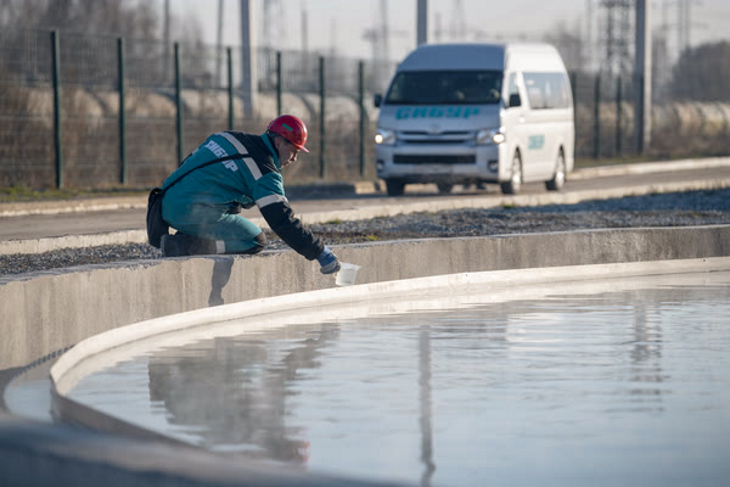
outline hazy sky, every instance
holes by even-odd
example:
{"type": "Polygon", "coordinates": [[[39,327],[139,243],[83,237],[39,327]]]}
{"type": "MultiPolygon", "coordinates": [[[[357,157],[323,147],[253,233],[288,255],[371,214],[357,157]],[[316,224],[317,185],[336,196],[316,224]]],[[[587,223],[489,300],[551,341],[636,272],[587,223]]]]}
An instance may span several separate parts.
{"type": "MultiPolygon", "coordinates": [[[[334,44],[339,55],[363,58],[371,57],[373,44],[364,38],[366,31],[380,24],[382,3],[387,4],[387,17],[391,32],[390,44],[391,60],[401,60],[415,45],[415,22],[416,0],[282,0],[266,0],[271,6],[268,11],[278,19],[271,23],[270,37],[280,49],[300,49],[302,42],[301,26],[302,12],[305,8],[308,16],[308,41],[310,49],[330,49],[334,44]]],[[[467,26],[467,40],[476,40],[480,34],[483,40],[494,40],[493,34],[503,34],[505,41],[523,34],[534,39],[540,39],[543,33],[553,29],[561,21],[572,30],[585,28],[587,21],[587,7],[590,2],[596,11],[600,0],[454,0],[429,0],[429,39],[434,41],[436,27],[441,24],[441,41],[448,41],[451,26],[462,24],[467,26]]],[[[691,2],[691,45],[711,40],[730,39],[730,0],[702,0],[691,2]]],[[[206,42],[215,43],[216,35],[218,0],[171,0],[173,14],[180,19],[196,17],[206,35],[206,42]]],[[[651,0],[653,28],[659,29],[664,17],[669,28],[670,46],[677,41],[678,0],[651,0]]],[[[225,27],[224,32],[224,44],[233,46],[239,45],[239,0],[224,0],[225,27]]],[[[256,2],[257,18],[263,19],[263,0],[256,2]]],[[[263,35],[260,21],[259,38],[263,35]]]]}

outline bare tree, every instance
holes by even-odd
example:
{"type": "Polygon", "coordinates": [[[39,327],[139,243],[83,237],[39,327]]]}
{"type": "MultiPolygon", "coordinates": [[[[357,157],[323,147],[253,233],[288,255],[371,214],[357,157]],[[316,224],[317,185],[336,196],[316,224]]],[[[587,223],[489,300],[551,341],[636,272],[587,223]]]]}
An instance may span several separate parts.
{"type": "Polygon", "coordinates": [[[683,52],[674,69],[671,84],[671,94],[678,99],[694,101],[730,101],[730,92],[727,87],[730,86],[730,42],[726,41],[702,44],[696,47],[687,49],[683,52]]]}
{"type": "Polygon", "coordinates": [[[53,29],[78,33],[143,38],[153,38],[157,36],[158,20],[151,2],[135,2],[120,0],[4,0],[0,9],[0,20],[3,29],[28,29],[32,28],[53,29]]]}

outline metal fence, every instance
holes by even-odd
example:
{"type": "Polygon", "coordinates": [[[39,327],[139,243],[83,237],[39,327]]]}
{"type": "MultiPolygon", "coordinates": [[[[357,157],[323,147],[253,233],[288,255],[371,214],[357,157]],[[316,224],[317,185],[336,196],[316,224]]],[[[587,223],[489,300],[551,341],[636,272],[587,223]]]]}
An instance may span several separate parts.
{"type": "MultiPolygon", "coordinates": [[[[32,30],[0,30],[0,186],[73,187],[153,186],[158,184],[211,133],[231,128],[259,134],[277,113],[293,113],[305,119],[310,130],[309,153],[286,174],[289,182],[375,178],[373,135],[377,113],[372,104],[372,93],[382,92],[396,65],[378,66],[348,58],[326,57],[299,51],[257,50],[258,87],[257,110],[253,117],[245,117],[240,79],[242,52],[238,49],[222,49],[200,44],[168,45],[162,42],[32,30]]],[[[576,121],[576,154],[578,158],[627,157],[635,154],[633,119],[633,88],[631,80],[587,73],[572,73],[576,121]]],[[[663,157],[727,153],[730,109],[722,103],[685,103],[668,101],[654,107],[651,154],[663,157]]]]}
{"type": "Polygon", "coordinates": [[[259,134],[278,113],[293,113],[305,119],[310,129],[308,145],[311,152],[288,172],[288,179],[301,182],[313,179],[339,180],[375,177],[374,165],[363,162],[373,158],[372,137],[375,120],[371,100],[373,91],[382,91],[382,80],[373,79],[371,65],[353,59],[324,57],[298,52],[276,52],[260,48],[257,53],[258,81],[257,109],[252,117],[245,117],[240,79],[242,52],[238,49],[221,49],[204,45],[166,45],[160,42],[30,30],[0,33],[0,188],[17,185],[37,187],[64,186],[72,187],[151,186],[159,183],[177,166],[180,160],[212,133],[230,128],[259,134]]]}
{"type": "MultiPolygon", "coordinates": [[[[576,157],[584,159],[616,158],[635,157],[638,153],[634,122],[635,82],[630,76],[617,76],[604,73],[572,73],[571,77],[575,99],[576,157]]],[[[665,93],[653,103],[651,118],[651,146],[644,154],[659,159],[701,156],[718,156],[730,153],[730,104],[723,100],[698,102],[670,96],[665,93]]]]}

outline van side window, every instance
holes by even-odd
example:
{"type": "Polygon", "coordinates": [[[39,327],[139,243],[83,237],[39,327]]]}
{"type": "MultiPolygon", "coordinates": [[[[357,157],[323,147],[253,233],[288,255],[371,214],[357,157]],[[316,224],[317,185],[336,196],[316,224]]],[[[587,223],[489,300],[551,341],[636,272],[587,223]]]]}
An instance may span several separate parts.
{"type": "Polygon", "coordinates": [[[516,73],[511,73],[509,77],[508,85],[508,89],[509,91],[507,97],[508,101],[513,94],[519,94],[519,90],[517,84],[517,77],[516,73]]]}
{"type": "Polygon", "coordinates": [[[545,73],[525,72],[523,75],[530,107],[533,109],[544,109],[567,108],[570,106],[569,90],[569,85],[567,77],[564,73],[545,73]]]}

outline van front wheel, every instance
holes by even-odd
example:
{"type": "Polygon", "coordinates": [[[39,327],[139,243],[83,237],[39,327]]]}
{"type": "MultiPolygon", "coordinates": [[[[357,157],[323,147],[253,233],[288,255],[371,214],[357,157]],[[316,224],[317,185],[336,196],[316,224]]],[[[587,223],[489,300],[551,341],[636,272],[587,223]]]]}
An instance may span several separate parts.
{"type": "Polygon", "coordinates": [[[566,169],[565,158],[562,151],[558,155],[555,171],[553,178],[545,183],[547,190],[554,191],[560,191],[563,187],[565,183],[566,179],[566,169]]]}
{"type": "Polygon", "coordinates": [[[387,179],[386,184],[387,194],[390,196],[400,196],[404,194],[405,183],[399,180],[387,179]]]}
{"type": "Polygon", "coordinates": [[[441,194],[447,194],[451,192],[453,188],[454,185],[449,183],[439,183],[437,184],[438,192],[441,194]]]}
{"type": "Polygon", "coordinates": [[[523,180],[523,176],[521,160],[519,153],[516,152],[512,159],[511,170],[511,177],[509,181],[501,183],[501,189],[503,194],[517,194],[521,188],[523,180]]]}

